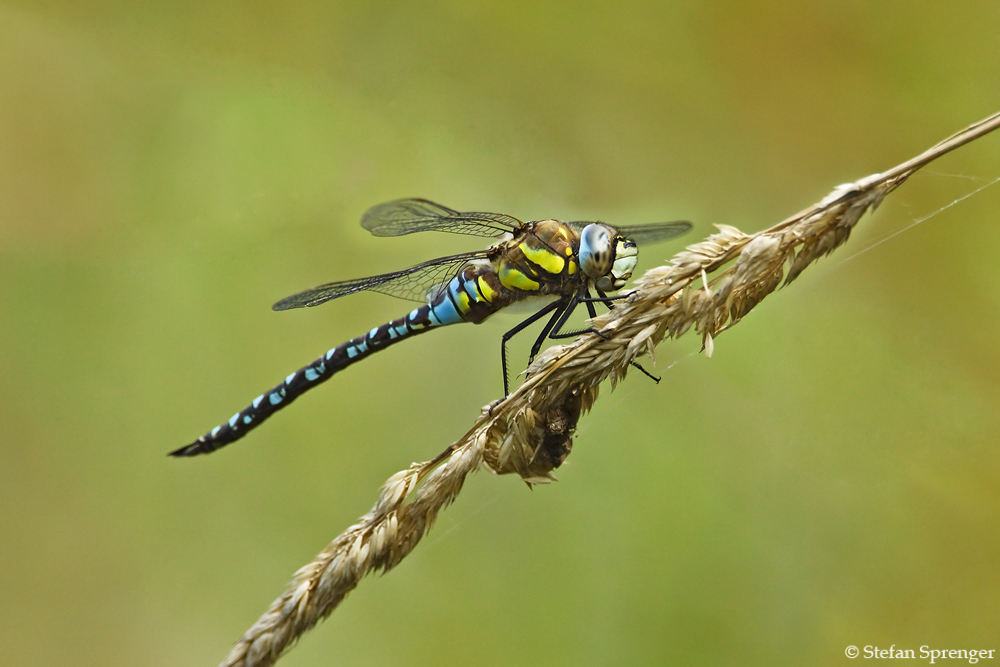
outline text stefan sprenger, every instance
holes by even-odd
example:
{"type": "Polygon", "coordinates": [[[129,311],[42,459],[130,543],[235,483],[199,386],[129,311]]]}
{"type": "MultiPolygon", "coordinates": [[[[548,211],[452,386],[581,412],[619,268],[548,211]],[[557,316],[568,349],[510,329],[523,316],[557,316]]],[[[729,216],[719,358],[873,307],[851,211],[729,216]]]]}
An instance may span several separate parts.
{"type": "Polygon", "coordinates": [[[919,650],[919,656],[915,654],[914,649],[896,649],[894,644],[888,649],[880,649],[876,646],[864,646],[864,658],[880,658],[913,659],[918,657],[929,660],[931,664],[935,664],[935,659],[965,659],[971,664],[975,664],[981,659],[993,659],[995,650],[958,649],[944,650],[931,649],[927,646],[921,646],[919,650]]]}

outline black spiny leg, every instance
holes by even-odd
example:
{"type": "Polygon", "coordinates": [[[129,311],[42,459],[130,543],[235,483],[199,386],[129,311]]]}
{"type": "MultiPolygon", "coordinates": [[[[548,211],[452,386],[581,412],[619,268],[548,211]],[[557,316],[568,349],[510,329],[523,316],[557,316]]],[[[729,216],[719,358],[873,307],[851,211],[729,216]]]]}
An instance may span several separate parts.
{"type": "Polygon", "coordinates": [[[594,333],[599,335],[604,338],[602,334],[592,327],[570,332],[562,332],[562,327],[565,325],[579,303],[584,302],[578,294],[572,298],[563,311],[561,316],[548,336],[554,340],[569,338],[575,337],[585,333],[594,333]]]}
{"type": "Polygon", "coordinates": [[[531,363],[539,352],[544,341],[549,335],[562,313],[562,310],[556,309],[549,321],[545,326],[533,345],[529,357],[529,364],[531,363]]]}
{"type": "Polygon", "coordinates": [[[586,304],[591,317],[595,317],[596,313],[592,304],[598,302],[604,302],[607,300],[613,300],[619,297],[606,297],[603,299],[597,299],[590,297],[588,288],[582,287],[578,294],[574,296],[567,306],[562,316],[555,326],[549,337],[555,340],[574,337],[586,333],[593,333],[607,340],[607,337],[603,333],[592,327],[570,332],[562,332],[562,328],[566,323],[578,304],[582,303],[586,304]]]}
{"type": "MultiPolygon", "coordinates": [[[[629,363],[657,384],[658,384],[662,378],[653,375],[636,362],[632,361],[629,363]]],[[[614,306],[611,301],[623,297],[609,297],[603,292],[595,288],[595,289],[601,298],[601,302],[605,304],[610,310],[613,310],[614,306]]]]}
{"type": "MultiPolygon", "coordinates": [[[[592,298],[588,287],[586,290],[586,295],[587,301],[585,302],[591,319],[596,318],[596,310],[593,304],[594,302],[589,299],[593,299],[592,298]]],[[[602,297],[606,297],[606,295],[601,294],[599,290],[597,290],[602,297]]],[[[605,302],[605,305],[608,305],[607,302],[605,302]]],[[[612,306],[608,306],[610,310],[611,307],[612,306]]]]}
{"type": "Polygon", "coordinates": [[[592,300],[595,302],[600,302],[607,306],[611,310],[615,306],[610,302],[627,299],[632,296],[635,292],[629,292],[625,294],[621,294],[611,297],[602,291],[595,288],[595,292],[596,290],[600,297],[592,300]]]}
{"type": "MultiPolygon", "coordinates": [[[[551,330],[553,321],[560,315],[560,309],[566,307],[566,302],[561,299],[548,304],[533,314],[503,335],[501,345],[502,368],[503,372],[505,397],[509,395],[509,382],[506,357],[506,343],[514,336],[525,328],[553,310],[557,310],[552,319],[546,326],[546,331],[551,330]]],[[[532,356],[537,352],[536,348],[540,346],[537,340],[532,356]]]]}
{"type": "Polygon", "coordinates": [[[658,385],[662,378],[654,375],[649,372],[636,362],[632,361],[629,364],[636,368],[645,375],[651,379],[658,385]]]}

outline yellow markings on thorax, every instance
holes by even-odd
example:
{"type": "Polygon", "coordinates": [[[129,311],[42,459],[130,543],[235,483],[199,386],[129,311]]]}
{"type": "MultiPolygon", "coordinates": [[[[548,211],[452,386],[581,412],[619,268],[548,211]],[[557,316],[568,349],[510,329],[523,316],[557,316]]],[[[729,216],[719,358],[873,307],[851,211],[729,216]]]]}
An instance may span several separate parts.
{"type": "Polygon", "coordinates": [[[577,268],[577,263],[572,259],[568,261],[568,266],[567,271],[568,275],[572,275],[576,272],[577,268]]]}
{"type": "Polygon", "coordinates": [[[478,290],[483,298],[488,302],[492,302],[495,293],[481,275],[477,279],[478,290]]]}
{"type": "Polygon", "coordinates": [[[465,290],[458,290],[452,293],[457,299],[457,305],[461,313],[467,313],[470,309],[470,297],[465,290]]]}
{"type": "Polygon", "coordinates": [[[522,272],[505,261],[499,271],[499,278],[502,285],[510,289],[517,289],[525,291],[535,291],[540,288],[540,284],[527,276],[522,272]]]}
{"type": "Polygon", "coordinates": [[[526,258],[550,274],[557,275],[561,273],[565,264],[565,260],[557,254],[546,248],[532,248],[526,243],[522,242],[519,246],[519,248],[526,258]]]}

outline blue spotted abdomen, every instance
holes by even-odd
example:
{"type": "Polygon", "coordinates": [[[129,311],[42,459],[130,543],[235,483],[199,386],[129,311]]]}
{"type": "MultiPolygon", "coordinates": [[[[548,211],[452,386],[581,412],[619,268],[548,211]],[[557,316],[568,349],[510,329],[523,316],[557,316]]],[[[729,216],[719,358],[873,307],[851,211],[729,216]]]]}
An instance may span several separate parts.
{"type": "Polygon", "coordinates": [[[339,371],[373,353],[405,338],[435,327],[465,321],[451,299],[443,295],[435,303],[421,306],[404,317],[385,324],[334,348],[308,365],[287,376],[283,382],[253,400],[251,404],[189,445],[171,452],[171,456],[190,456],[211,452],[241,438],[275,412],[283,408],[310,389],[328,379],[339,371]]]}

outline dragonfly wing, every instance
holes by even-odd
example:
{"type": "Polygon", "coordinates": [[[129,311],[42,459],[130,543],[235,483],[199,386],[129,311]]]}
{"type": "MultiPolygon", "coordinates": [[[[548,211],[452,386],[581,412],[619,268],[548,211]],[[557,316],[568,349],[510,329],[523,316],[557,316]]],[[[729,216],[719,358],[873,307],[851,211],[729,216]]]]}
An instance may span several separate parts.
{"type": "MultiPolygon", "coordinates": [[[[674,221],[670,222],[652,223],[639,225],[621,226],[611,226],[618,232],[628,239],[641,246],[647,244],[661,242],[681,235],[689,231],[693,225],[687,221],[674,221]]],[[[590,224],[596,224],[589,221],[573,221],[566,224],[578,231],[590,224]]]]}
{"type": "Polygon", "coordinates": [[[303,307],[312,307],[340,297],[362,291],[373,291],[404,299],[425,303],[465,264],[470,261],[485,258],[488,251],[478,251],[438,258],[407,269],[365,278],[328,283],[285,298],[275,304],[272,308],[279,311],[303,307]]]}
{"type": "Polygon", "coordinates": [[[694,226],[689,221],[674,221],[672,222],[652,223],[648,224],[616,227],[616,230],[628,239],[633,241],[639,245],[661,242],[687,233],[694,226]]]}
{"type": "Polygon", "coordinates": [[[368,210],[362,218],[361,226],[376,236],[398,236],[425,231],[439,231],[485,237],[494,237],[510,232],[521,226],[522,222],[511,216],[503,214],[480,212],[460,212],[424,199],[401,199],[377,205],[368,210]]]}

